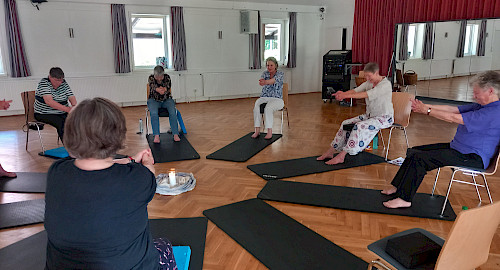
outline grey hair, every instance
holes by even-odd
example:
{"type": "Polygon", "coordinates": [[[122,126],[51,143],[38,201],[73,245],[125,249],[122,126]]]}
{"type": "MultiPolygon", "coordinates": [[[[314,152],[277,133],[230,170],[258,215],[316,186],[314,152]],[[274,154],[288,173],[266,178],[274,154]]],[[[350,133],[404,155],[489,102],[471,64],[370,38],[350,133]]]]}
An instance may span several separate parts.
{"type": "Polygon", "coordinates": [[[162,66],[158,65],[154,68],[154,75],[156,76],[160,75],[164,75],[164,68],[162,66]]]}
{"type": "Polygon", "coordinates": [[[378,71],[379,71],[379,65],[377,63],[373,62],[370,62],[366,64],[363,70],[363,71],[367,72],[374,73],[378,71]]]}
{"type": "Polygon", "coordinates": [[[495,71],[487,71],[479,74],[478,74],[471,79],[470,84],[472,87],[477,86],[482,89],[485,90],[490,87],[494,90],[494,94],[499,95],[500,87],[500,73],[495,71]]]}

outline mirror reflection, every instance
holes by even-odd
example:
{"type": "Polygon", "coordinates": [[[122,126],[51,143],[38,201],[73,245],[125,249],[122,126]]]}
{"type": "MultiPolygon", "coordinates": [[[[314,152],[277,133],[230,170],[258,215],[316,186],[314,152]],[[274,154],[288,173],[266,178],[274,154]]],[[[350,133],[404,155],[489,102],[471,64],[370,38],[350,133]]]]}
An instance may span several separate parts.
{"type": "Polygon", "coordinates": [[[403,91],[406,90],[419,96],[461,101],[473,101],[472,90],[469,86],[469,79],[476,74],[488,70],[500,70],[500,19],[487,19],[416,23],[397,24],[395,30],[396,39],[394,51],[397,69],[401,70],[396,72],[396,83],[401,86],[403,91]],[[416,82],[411,80],[413,77],[419,78],[416,82]]]}

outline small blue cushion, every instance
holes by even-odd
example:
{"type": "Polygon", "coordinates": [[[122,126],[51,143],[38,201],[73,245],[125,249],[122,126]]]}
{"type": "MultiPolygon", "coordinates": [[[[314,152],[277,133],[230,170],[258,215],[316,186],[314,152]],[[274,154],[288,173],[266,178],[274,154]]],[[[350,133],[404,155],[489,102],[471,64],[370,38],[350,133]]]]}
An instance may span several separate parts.
{"type": "Polygon", "coordinates": [[[173,246],[173,252],[174,256],[178,269],[179,270],[188,270],[191,252],[191,250],[189,246],[173,246]]]}
{"type": "Polygon", "coordinates": [[[65,158],[69,156],[69,155],[65,148],[64,147],[61,147],[53,149],[47,150],[46,150],[44,155],[47,156],[58,158],[65,158]]]}

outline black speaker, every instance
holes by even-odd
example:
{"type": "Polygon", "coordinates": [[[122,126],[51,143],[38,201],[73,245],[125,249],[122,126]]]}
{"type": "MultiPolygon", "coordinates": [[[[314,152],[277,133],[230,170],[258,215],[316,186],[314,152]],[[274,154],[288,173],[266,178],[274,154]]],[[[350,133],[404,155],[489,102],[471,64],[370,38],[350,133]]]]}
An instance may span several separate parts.
{"type": "Polygon", "coordinates": [[[346,48],[347,32],[347,28],[343,28],[342,33],[342,50],[344,50],[345,52],[346,48]]]}

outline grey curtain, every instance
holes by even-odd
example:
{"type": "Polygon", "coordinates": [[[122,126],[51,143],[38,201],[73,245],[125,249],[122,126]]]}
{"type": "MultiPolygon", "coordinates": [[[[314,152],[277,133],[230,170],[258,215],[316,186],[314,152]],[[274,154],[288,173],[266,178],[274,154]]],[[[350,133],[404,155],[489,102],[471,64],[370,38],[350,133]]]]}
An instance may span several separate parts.
{"type": "Polygon", "coordinates": [[[173,66],[176,71],[187,70],[186,57],[186,45],[184,24],[183,15],[183,7],[176,6],[172,6],[171,9],[172,36],[173,65],[173,66]]]}
{"type": "Polygon", "coordinates": [[[465,45],[466,29],[467,24],[466,20],[462,20],[461,23],[459,33],[458,45],[457,50],[456,57],[460,57],[458,58],[464,57],[464,49],[465,45]]]}
{"type": "Polygon", "coordinates": [[[290,68],[295,68],[296,66],[296,58],[297,44],[296,46],[297,40],[297,18],[296,20],[297,13],[295,12],[290,12],[289,15],[289,39],[288,54],[288,58],[287,67],[290,68]]]}
{"type": "Polygon", "coordinates": [[[422,54],[422,58],[425,59],[433,59],[434,57],[434,46],[435,40],[434,27],[434,23],[428,22],[425,26],[424,41],[422,54]]]}
{"type": "Polygon", "coordinates": [[[261,28],[262,28],[260,16],[260,11],[258,11],[258,30],[257,34],[249,34],[249,68],[252,69],[261,69],[261,61],[262,63],[261,54],[261,28]]]}
{"type": "Polygon", "coordinates": [[[481,23],[479,31],[479,35],[477,51],[477,56],[485,56],[485,49],[486,43],[485,45],[486,40],[486,36],[487,20],[482,20],[481,23]]]}
{"type": "Polygon", "coordinates": [[[12,77],[25,77],[30,76],[30,70],[24,48],[22,36],[20,27],[18,19],[17,9],[15,0],[4,0],[5,10],[5,20],[6,30],[8,45],[8,51],[10,62],[10,72],[12,77]]]}
{"type": "Polygon", "coordinates": [[[125,11],[125,5],[121,4],[111,4],[112,24],[113,45],[115,62],[114,64],[116,73],[127,73],[131,72],[130,58],[129,49],[128,36],[127,23],[127,19],[125,11]]]}
{"type": "Polygon", "coordinates": [[[408,40],[409,24],[405,23],[401,25],[400,40],[399,50],[398,55],[400,57],[398,57],[400,61],[404,61],[408,59],[408,40]]]}

